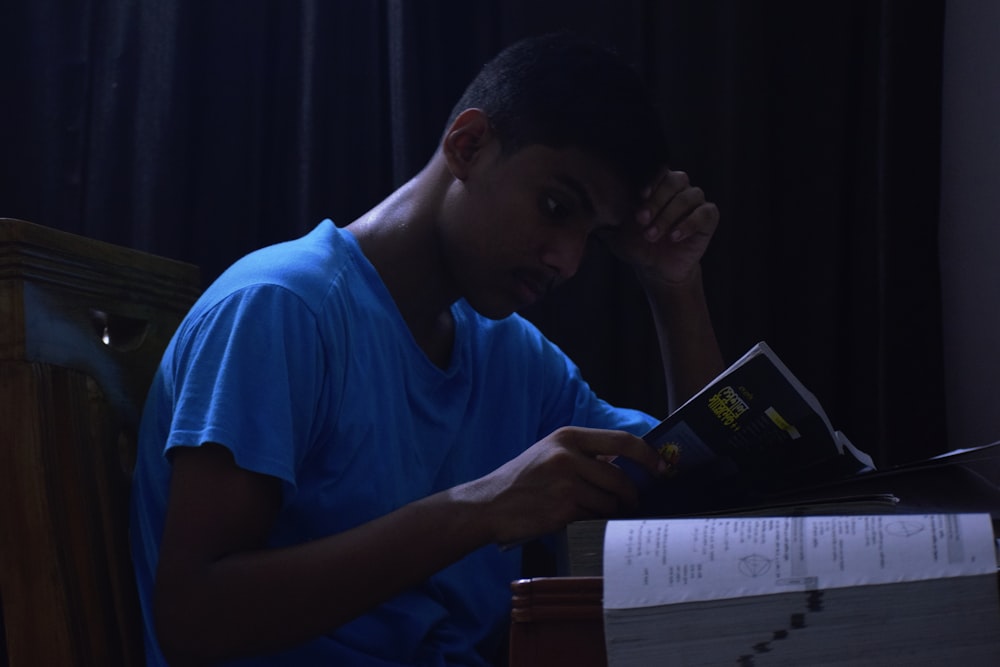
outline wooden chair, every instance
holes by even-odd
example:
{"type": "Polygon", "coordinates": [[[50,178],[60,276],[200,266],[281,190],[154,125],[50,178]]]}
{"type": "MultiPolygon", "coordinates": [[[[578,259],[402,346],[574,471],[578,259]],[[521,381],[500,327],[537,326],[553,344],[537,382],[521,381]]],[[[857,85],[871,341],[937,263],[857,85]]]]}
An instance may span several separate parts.
{"type": "Polygon", "coordinates": [[[602,667],[607,664],[603,619],[603,580],[599,577],[535,577],[512,582],[512,603],[509,642],[509,667],[548,667],[552,665],[573,665],[577,667],[602,667]]]}
{"type": "Polygon", "coordinates": [[[128,546],[128,500],[138,421],[149,383],[169,338],[200,290],[198,270],[193,266],[16,220],[0,218],[0,600],[2,635],[0,666],[75,665],[143,665],[141,624],[128,546]]]}

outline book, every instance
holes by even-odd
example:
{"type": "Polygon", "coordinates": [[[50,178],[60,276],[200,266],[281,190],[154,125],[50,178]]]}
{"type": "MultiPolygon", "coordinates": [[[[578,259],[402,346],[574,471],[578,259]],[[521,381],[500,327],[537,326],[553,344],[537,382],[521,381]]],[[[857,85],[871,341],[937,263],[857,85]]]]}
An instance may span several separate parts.
{"type": "Polygon", "coordinates": [[[936,665],[956,661],[964,665],[1000,665],[1000,605],[997,582],[997,543],[989,514],[882,515],[785,517],[719,517],[609,521],[604,546],[603,611],[608,665],[680,664],[685,665],[936,665]]]}
{"type": "MultiPolygon", "coordinates": [[[[662,518],[784,516],[811,516],[883,514],[984,513],[991,515],[1000,530],[1000,442],[977,447],[955,450],[930,458],[877,470],[868,470],[786,493],[768,496],[762,503],[741,502],[708,511],[691,512],[669,511],[657,516],[662,518]]],[[[554,573],[558,576],[601,576],[603,572],[603,545],[607,518],[571,522],[557,534],[555,542],[556,561],[554,573]]]]}
{"type": "Polygon", "coordinates": [[[539,591],[559,578],[571,586],[600,581],[608,664],[652,664],[823,665],[939,664],[956,659],[971,665],[1000,664],[1000,615],[994,523],[1000,528],[1000,443],[952,452],[929,459],[881,470],[832,425],[819,403],[764,342],[759,344],[644,436],[674,467],[672,476],[660,482],[622,461],[622,467],[640,483],[644,507],[630,519],[580,521],[569,524],[556,540],[556,577],[537,581],[539,591]],[[624,567],[638,573],[645,597],[619,598],[615,579],[624,567]],[[756,584],[727,589],[726,578],[710,568],[724,563],[756,584]],[[705,587],[694,597],[673,599],[668,596],[696,580],[705,587]],[[623,538],[619,530],[644,524],[643,537],[623,538]],[[744,526],[742,541],[719,537],[738,524],[744,526]],[[781,567],[784,573],[765,591],[758,586],[781,567]],[[833,573],[812,571],[819,562],[835,565],[833,573]],[[942,558],[916,574],[907,568],[942,558]],[[885,549],[902,535],[905,548],[885,549]],[[975,568],[961,554],[975,554],[975,568]],[[640,570],[633,566],[650,557],[640,570]]]}
{"type": "Polygon", "coordinates": [[[641,486],[645,515],[705,511],[754,502],[795,489],[874,469],[871,457],[853,445],[843,433],[834,429],[821,404],[763,340],[646,434],[643,439],[669,463],[668,480],[654,482],[652,476],[636,464],[620,457],[617,463],[641,486]]]}
{"type": "MultiPolygon", "coordinates": [[[[599,577],[603,575],[603,564],[605,533],[609,519],[592,519],[572,522],[556,535],[556,575],[570,577],[599,577]]],[[[757,516],[824,516],[850,513],[855,515],[884,513],[894,511],[900,499],[892,494],[874,494],[824,498],[812,501],[780,503],[766,506],[739,508],[724,512],[700,514],[697,517],[716,516],[752,517],[757,516]]],[[[678,518],[691,518],[692,514],[687,516],[678,518]]]]}

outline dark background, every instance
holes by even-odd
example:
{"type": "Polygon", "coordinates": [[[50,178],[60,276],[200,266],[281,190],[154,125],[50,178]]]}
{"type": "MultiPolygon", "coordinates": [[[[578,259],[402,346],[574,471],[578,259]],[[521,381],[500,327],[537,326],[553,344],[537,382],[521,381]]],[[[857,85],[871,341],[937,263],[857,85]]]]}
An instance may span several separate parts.
{"type": "MultiPolygon", "coordinates": [[[[345,225],[415,173],[431,155],[453,101],[484,61],[512,40],[530,34],[569,27],[611,43],[643,70],[655,92],[672,144],[672,166],[688,171],[722,210],[722,224],[704,261],[710,305],[727,362],[759,340],[767,340],[825,405],[835,424],[884,466],[946,451],[938,261],[939,161],[943,1],[583,0],[304,0],[270,1],[4,0],[0,8],[0,214],[198,264],[206,284],[237,257],[255,248],[303,234],[325,216],[345,225]]],[[[644,300],[630,274],[598,250],[564,292],[528,314],[577,361],[594,387],[608,399],[662,415],[665,401],[656,342],[644,300]]]]}

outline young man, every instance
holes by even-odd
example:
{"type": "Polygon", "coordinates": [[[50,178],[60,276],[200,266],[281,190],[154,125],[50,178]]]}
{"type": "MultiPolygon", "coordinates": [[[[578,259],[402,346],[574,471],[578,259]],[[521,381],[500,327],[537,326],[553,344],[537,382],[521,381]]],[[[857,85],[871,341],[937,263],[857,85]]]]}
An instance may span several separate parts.
{"type": "Polygon", "coordinates": [[[611,459],[624,456],[655,474],[662,463],[638,436],[656,421],[646,414],[610,406],[595,396],[571,362],[516,312],[575,274],[589,237],[597,234],[634,269],[650,300],[664,353],[672,405],[678,403],[723,369],[702,293],[699,261],[717,224],[717,211],[682,173],[662,169],[664,140],[655,114],[636,75],[611,54],[570,37],[546,37],[519,42],[487,66],[459,101],[432,160],[411,181],[343,230],[326,220],[304,238],[258,251],[237,262],[206,291],[172,339],[152,387],[143,420],[133,502],[134,556],[146,624],[149,664],[181,664],[240,658],[247,664],[306,665],[486,664],[503,641],[510,582],[518,576],[519,550],[501,548],[552,532],[571,520],[616,514],[635,507],[636,485],[611,459]]]}

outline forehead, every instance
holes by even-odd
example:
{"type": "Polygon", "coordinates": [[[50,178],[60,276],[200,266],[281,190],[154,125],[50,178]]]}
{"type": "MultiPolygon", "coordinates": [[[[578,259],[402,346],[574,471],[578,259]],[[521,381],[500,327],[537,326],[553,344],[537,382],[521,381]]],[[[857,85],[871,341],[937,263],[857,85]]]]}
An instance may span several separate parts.
{"type": "Polygon", "coordinates": [[[587,212],[597,219],[599,225],[618,225],[634,206],[638,194],[630,192],[624,179],[616,174],[606,163],[577,148],[556,148],[540,145],[531,145],[520,149],[508,158],[511,168],[525,184],[541,188],[556,187],[573,195],[587,212]]]}

